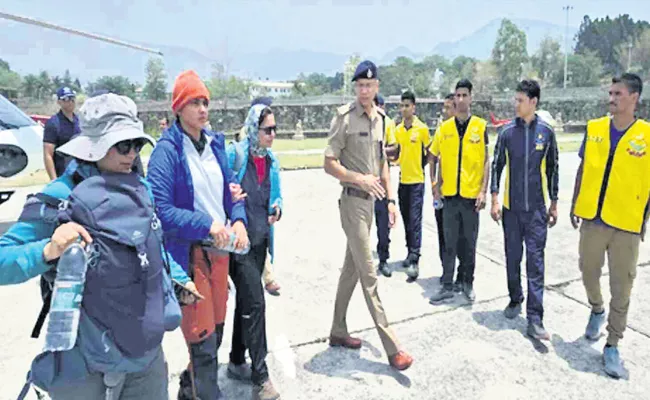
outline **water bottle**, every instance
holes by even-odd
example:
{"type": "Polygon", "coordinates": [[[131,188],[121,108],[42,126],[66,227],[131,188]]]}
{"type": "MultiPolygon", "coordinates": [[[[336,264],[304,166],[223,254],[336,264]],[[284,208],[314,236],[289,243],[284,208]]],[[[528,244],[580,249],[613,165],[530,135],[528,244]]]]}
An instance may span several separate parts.
{"type": "Polygon", "coordinates": [[[438,199],[439,200],[434,199],[433,205],[435,210],[439,210],[443,208],[444,205],[443,200],[442,198],[438,199]]]}
{"type": "Polygon", "coordinates": [[[78,241],[67,247],[60,258],[57,267],[57,275],[54,283],[44,348],[45,351],[63,351],[70,350],[75,344],[79,325],[80,311],[82,300],[88,260],[87,253],[78,241]]]}
{"type": "Polygon", "coordinates": [[[229,235],[229,241],[227,245],[222,247],[218,247],[215,243],[213,238],[211,237],[202,241],[202,245],[208,247],[212,247],[224,252],[239,254],[247,254],[250,249],[250,244],[245,247],[245,248],[240,250],[236,248],[234,244],[236,239],[236,235],[232,230],[229,235]]]}

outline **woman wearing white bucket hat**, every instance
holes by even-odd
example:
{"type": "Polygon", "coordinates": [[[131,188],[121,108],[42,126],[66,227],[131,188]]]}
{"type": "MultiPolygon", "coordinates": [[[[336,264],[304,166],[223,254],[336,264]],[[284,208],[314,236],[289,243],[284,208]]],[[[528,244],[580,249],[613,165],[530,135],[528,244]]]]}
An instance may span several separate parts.
{"type": "MultiPolygon", "coordinates": [[[[45,187],[40,194],[29,198],[19,220],[0,240],[0,284],[16,284],[43,274],[42,288],[49,291],[57,269],[57,262],[67,247],[80,239],[93,260],[87,263],[78,330],[74,346],[70,350],[41,353],[32,364],[29,382],[48,392],[52,399],[168,399],[167,369],[161,344],[164,332],[180,325],[180,311],[173,317],[174,292],[164,270],[171,270],[171,277],[190,291],[182,297],[183,302],[194,302],[201,297],[185,272],[164,250],[152,195],[148,186],[132,169],[136,155],[148,141],[153,143],[153,139],[144,133],[137,115],[136,104],[130,99],[112,93],[88,99],[80,110],[81,134],[57,150],[74,158],[62,176],[45,187]],[[136,237],[141,240],[131,248],[128,242],[136,237]],[[124,238],[125,231],[133,234],[124,238]]],[[[32,335],[38,336],[39,326],[32,335]]]]}

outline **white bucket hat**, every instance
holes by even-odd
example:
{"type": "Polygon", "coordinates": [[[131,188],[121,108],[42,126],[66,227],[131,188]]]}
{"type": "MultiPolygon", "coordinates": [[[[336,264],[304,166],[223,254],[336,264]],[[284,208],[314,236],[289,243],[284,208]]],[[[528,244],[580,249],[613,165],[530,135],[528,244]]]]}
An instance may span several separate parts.
{"type": "Polygon", "coordinates": [[[57,149],[57,151],[85,161],[94,162],[101,160],[115,144],[122,141],[143,138],[155,146],[155,140],[144,132],[142,123],[137,117],[137,107],[131,98],[110,93],[87,99],[79,111],[81,133],[64,145],[57,149]]]}

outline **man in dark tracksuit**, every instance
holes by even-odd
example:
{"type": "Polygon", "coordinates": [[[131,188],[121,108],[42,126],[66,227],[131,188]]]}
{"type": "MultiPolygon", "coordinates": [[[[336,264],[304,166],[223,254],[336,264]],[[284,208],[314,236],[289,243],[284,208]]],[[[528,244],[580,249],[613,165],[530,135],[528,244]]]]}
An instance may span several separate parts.
{"type": "Polygon", "coordinates": [[[535,113],[540,96],[540,88],[536,81],[524,80],[517,86],[515,98],[517,118],[504,127],[498,138],[494,153],[491,184],[492,202],[491,216],[497,222],[503,218],[508,286],[510,302],[504,312],[506,318],[513,319],[521,312],[521,304],[524,299],[521,283],[521,275],[520,266],[523,254],[523,243],[526,243],[526,270],[528,281],[528,290],[527,313],[528,325],[527,334],[535,339],[546,340],[550,338],[543,325],[544,255],[548,226],[554,226],[557,220],[558,180],[558,149],[554,132],[551,126],[540,119],[535,113]],[[498,197],[501,174],[506,166],[506,178],[503,211],[500,207],[498,197]],[[546,189],[552,204],[547,211],[545,196],[546,189]]]}

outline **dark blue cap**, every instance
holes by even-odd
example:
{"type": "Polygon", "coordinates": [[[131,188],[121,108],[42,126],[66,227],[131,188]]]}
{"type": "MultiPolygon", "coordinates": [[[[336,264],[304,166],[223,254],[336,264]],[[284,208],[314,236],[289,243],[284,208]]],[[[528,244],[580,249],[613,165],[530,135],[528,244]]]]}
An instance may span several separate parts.
{"type": "Polygon", "coordinates": [[[357,67],[355,71],[354,75],[352,79],[353,82],[359,79],[378,79],[377,72],[377,68],[375,64],[369,60],[365,60],[360,63],[357,67]]]}
{"type": "Polygon", "coordinates": [[[375,98],[375,103],[379,106],[384,106],[385,102],[385,100],[382,95],[377,94],[375,98]]]}
{"type": "Polygon", "coordinates": [[[272,103],[272,98],[270,97],[258,97],[254,99],[253,99],[251,103],[251,107],[260,104],[262,104],[268,107],[270,107],[272,103]]]}
{"type": "Polygon", "coordinates": [[[76,94],[71,88],[67,87],[62,87],[57,90],[57,97],[59,100],[71,98],[75,98],[76,94]]]}

